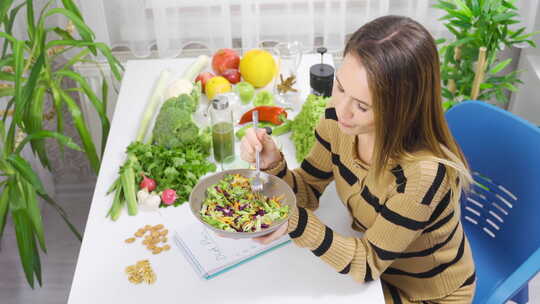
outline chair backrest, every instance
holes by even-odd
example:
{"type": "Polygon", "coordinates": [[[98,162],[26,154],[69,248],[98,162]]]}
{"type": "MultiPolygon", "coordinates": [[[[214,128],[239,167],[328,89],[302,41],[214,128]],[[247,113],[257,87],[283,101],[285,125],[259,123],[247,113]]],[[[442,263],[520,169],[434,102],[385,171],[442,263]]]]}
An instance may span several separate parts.
{"type": "Polygon", "coordinates": [[[465,101],[448,110],[446,117],[451,131],[461,148],[468,162],[476,182],[471,192],[463,196],[461,207],[461,218],[472,248],[478,274],[477,297],[474,303],[502,303],[514,293],[540,270],[540,129],[515,115],[491,105],[477,101],[465,101]],[[488,271],[477,266],[494,267],[488,271]],[[492,264],[481,263],[488,259],[492,264]],[[490,273],[482,278],[482,273],[490,273]]]}

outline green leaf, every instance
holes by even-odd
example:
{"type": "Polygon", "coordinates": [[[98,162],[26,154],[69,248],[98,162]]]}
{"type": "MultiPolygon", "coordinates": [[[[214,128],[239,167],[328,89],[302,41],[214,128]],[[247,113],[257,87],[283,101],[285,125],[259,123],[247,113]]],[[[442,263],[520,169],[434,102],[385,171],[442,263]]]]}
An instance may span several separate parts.
{"type": "Polygon", "coordinates": [[[475,39],[475,37],[470,37],[470,36],[458,40],[452,43],[451,45],[455,46],[459,46],[464,45],[471,41],[474,41],[475,39]]]}
{"type": "Polygon", "coordinates": [[[513,4],[508,1],[502,1],[502,5],[507,8],[515,10],[518,10],[516,6],[513,5],[513,4]]]}
{"type": "Polygon", "coordinates": [[[457,102],[451,101],[444,101],[442,105],[445,112],[446,111],[450,109],[450,108],[454,106],[457,102]]]}
{"type": "Polygon", "coordinates": [[[14,1],[15,0],[4,0],[0,1],[0,24],[4,22],[5,16],[6,16],[9,9],[12,5],[14,1]]]}
{"type": "MultiPolygon", "coordinates": [[[[105,76],[103,76],[102,81],[102,86],[101,90],[102,96],[102,101],[105,115],[107,115],[108,101],[108,86],[107,81],[105,76]]],[[[101,158],[103,157],[104,151],[105,150],[106,144],[108,137],[108,131],[106,135],[104,131],[102,128],[102,132],[101,153],[101,158]]]]}
{"type": "Polygon", "coordinates": [[[459,20],[454,20],[450,21],[450,24],[460,27],[463,29],[468,29],[472,26],[471,25],[470,23],[459,20]]]}
{"type": "Polygon", "coordinates": [[[58,92],[63,100],[66,104],[70,112],[75,126],[81,139],[85,152],[90,162],[92,168],[96,174],[99,172],[100,162],[96,150],[86,123],[79,107],[75,101],[66,93],[63,90],[59,89],[58,92]]]}
{"type": "Polygon", "coordinates": [[[29,163],[24,159],[20,156],[16,154],[10,154],[7,158],[8,163],[12,165],[15,170],[29,183],[35,188],[37,192],[41,193],[45,193],[45,190],[39,178],[33,170],[29,163]]]}
{"type": "Polygon", "coordinates": [[[0,72],[0,80],[14,82],[15,80],[15,76],[14,74],[1,71],[0,72]]]}
{"type": "Polygon", "coordinates": [[[12,212],[13,223],[15,229],[20,258],[26,278],[30,286],[34,289],[34,278],[35,256],[39,254],[35,245],[34,234],[33,236],[32,227],[25,210],[17,210],[12,212]]]}
{"type": "Polygon", "coordinates": [[[80,18],[82,20],[84,20],[83,17],[75,3],[71,0],[62,0],[63,6],[70,11],[80,18]]]}
{"type": "Polygon", "coordinates": [[[42,194],[38,193],[39,196],[47,203],[57,211],[57,212],[68,226],[71,231],[72,231],[79,241],[82,241],[82,237],[81,235],[75,226],[69,221],[69,217],[65,211],[56,201],[46,194],[42,194]]]}
{"type": "Polygon", "coordinates": [[[480,86],[480,90],[488,89],[489,88],[493,88],[494,86],[493,84],[489,83],[481,83],[480,86]]]}
{"type": "MultiPolygon", "coordinates": [[[[45,95],[47,88],[44,86],[39,86],[36,91],[32,98],[30,105],[29,105],[27,114],[28,118],[26,124],[27,132],[31,134],[40,130],[43,128],[43,113],[44,107],[45,95]]],[[[46,168],[51,169],[50,162],[46,152],[45,145],[45,141],[42,139],[31,139],[31,145],[32,149],[38,156],[42,165],[46,168]]]]}
{"type": "Polygon", "coordinates": [[[88,49],[84,49],[84,50],[80,52],[69,60],[67,62],[63,67],[64,70],[69,70],[70,67],[76,63],[83,60],[81,59],[88,55],[90,51],[88,49]]]}
{"type": "Polygon", "coordinates": [[[505,94],[501,91],[503,90],[501,89],[500,88],[495,91],[495,95],[498,102],[502,103],[506,103],[507,102],[507,98],[505,94]]]}
{"type": "Polygon", "coordinates": [[[526,28],[524,27],[521,28],[514,32],[510,31],[511,34],[510,37],[513,38],[519,35],[523,32],[524,32],[526,28]]]}
{"type": "Polygon", "coordinates": [[[55,27],[51,29],[59,36],[63,39],[68,40],[76,40],[70,33],[63,29],[58,27],[55,27]]]}
{"type": "Polygon", "coordinates": [[[504,87],[513,92],[516,92],[518,90],[517,87],[516,87],[510,83],[506,83],[502,85],[504,86],[504,87]]]}
{"type": "MultiPolygon", "coordinates": [[[[72,21],[74,25],[77,29],[82,39],[87,42],[92,42],[95,38],[93,31],[87,26],[81,18],[72,12],[66,9],[60,8],[53,8],[48,11],[43,17],[48,17],[55,14],[59,14],[63,15],[72,21]]],[[[94,55],[97,55],[96,48],[90,44],[89,48],[94,55]]]]}
{"type": "MultiPolygon", "coordinates": [[[[15,75],[14,102],[15,105],[23,105],[22,77],[24,66],[23,41],[16,40],[14,43],[14,67],[15,75]]],[[[17,125],[20,125],[20,121],[23,108],[16,106],[15,109],[15,114],[8,132],[8,137],[5,144],[7,151],[12,151],[13,147],[16,128],[17,125]]]]}
{"type": "Polygon", "coordinates": [[[445,23],[444,26],[452,33],[456,36],[458,37],[461,36],[459,32],[450,24],[445,23]]]}
{"type": "Polygon", "coordinates": [[[102,133],[105,139],[107,138],[109,133],[110,127],[110,123],[107,117],[103,103],[96,95],[86,80],[79,74],[69,70],[62,69],[56,72],[55,74],[62,77],[68,77],[77,82],[84,92],[92,104],[94,108],[98,114],[101,122],[102,133]]]}
{"type": "MultiPolygon", "coordinates": [[[[5,141],[5,127],[4,122],[0,120],[0,141],[3,142],[5,141]]],[[[2,149],[1,145],[0,148],[1,149],[2,149]]],[[[0,158],[1,160],[1,156],[0,158]]]]}
{"type": "Polygon", "coordinates": [[[2,240],[2,237],[4,229],[6,224],[9,204],[9,198],[8,191],[5,185],[0,193],[0,240],[2,240]]]}
{"type": "Polygon", "coordinates": [[[98,42],[86,42],[66,40],[54,40],[48,42],[46,47],[47,49],[54,46],[59,45],[67,45],[81,47],[94,47],[100,50],[100,51],[106,58],[113,74],[117,80],[121,80],[121,74],[119,69],[124,70],[123,66],[118,60],[112,53],[110,49],[106,44],[98,42]]]}
{"type": "Polygon", "coordinates": [[[61,143],[69,148],[74,150],[81,151],[83,150],[73,141],[73,139],[65,135],[52,131],[45,130],[41,130],[30,134],[26,136],[23,140],[19,145],[14,153],[20,153],[23,148],[25,144],[32,140],[41,140],[47,138],[55,138],[61,143]]]}
{"type": "Polygon", "coordinates": [[[437,1],[439,2],[435,5],[433,5],[434,8],[438,8],[442,9],[446,11],[454,10],[457,8],[456,5],[450,2],[444,1],[437,1]]]}
{"type": "Polygon", "coordinates": [[[14,119],[18,124],[23,118],[23,113],[27,110],[30,100],[31,96],[36,89],[36,84],[40,76],[43,67],[44,61],[44,53],[42,52],[38,57],[32,67],[29,78],[24,87],[21,97],[16,103],[14,119]]]}
{"type": "Polygon", "coordinates": [[[498,63],[496,66],[489,70],[488,74],[496,74],[505,68],[512,60],[513,59],[509,58],[503,61],[498,63]]]}
{"type": "Polygon", "coordinates": [[[459,9],[460,9],[462,13],[469,17],[471,17],[473,16],[472,12],[468,6],[461,0],[454,0],[454,1],[459,9]]]}
{"type": "Polygon", "coordinates": [[[34,40],[35,28],[35,21],[33,5],[33,0],[26,0],[26,6],[27,10],[26,13],[27,21],[26,25],[27,27],[29,40],[32,41],[34,40]]]}
{"type": "MultiPolygon", "coordinates": [[[[62,98],[59,92],[59,90],[51,81],[50,85],[52,93],[53,99],[53,104],[55,109],[56,117],[57,132],[62,134],[64,133],[63,114],[63,107],[62,98]]],[[[60,148],[61,154],[63,154],[63,146],[59,141],[58,143],[60,148]]]]}
{"type": "Polygon", "coordinates": [[[511,13],[507,13],[499,14],[493,17],[493,22],[501,22],[505,20],[511,19],[513,17],[518,16],[518,14],[514,12],[509,12],[511,13]]]}
{"type": "Polygon", "coordinates": [[[37,201],[35,189],[29,184],[25,182],[21,182],[22,185],[25,192],[25,196],[27,207],[27,213],[29,218],[32,223],[33,227],[42,250],[46,252],[45,240],[43,223],[41,215],[41,210],[37,201]]]}
{"type": "Polygon", "coordinates": [[[538,34],[540,33],[540,31],[537,31],[527,34],[519,36],[514,38],[514,40],[525,40],[525,39],[538,34]]]}
{"type": "Polygon", "coordinates": [[[440,39],[436,39],[435,42],[437,45],[440,44],[441,44],[447,41],[445,38],[438,38],[440,39]]]}

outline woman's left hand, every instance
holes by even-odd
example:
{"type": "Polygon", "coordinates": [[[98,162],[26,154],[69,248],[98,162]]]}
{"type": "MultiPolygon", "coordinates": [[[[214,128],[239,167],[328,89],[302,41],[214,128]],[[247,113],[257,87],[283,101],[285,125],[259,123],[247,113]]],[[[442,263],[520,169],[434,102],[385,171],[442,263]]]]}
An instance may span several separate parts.
{"type": "Polygon", "coordinates": [[[284,222],[278,229],[271,233],[260,237],[254,238],[252,240],[260,244],[265,245],[270,243],[278,239],[287,233],[288,223],[289,222],[284,222]]]}

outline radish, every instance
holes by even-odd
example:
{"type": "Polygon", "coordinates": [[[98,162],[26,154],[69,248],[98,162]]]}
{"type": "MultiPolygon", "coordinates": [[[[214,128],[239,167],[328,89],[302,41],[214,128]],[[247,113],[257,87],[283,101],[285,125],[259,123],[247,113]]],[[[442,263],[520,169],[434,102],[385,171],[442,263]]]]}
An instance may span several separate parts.
{"type": "Polygon", "coordinates": [[[143,174],[143,179],[140,183],[140,189],[145,189],[150,192],[154,190],[156,188],[156,184],[155,180],[147,177],[143,174]]]}
{"type": "Polygon", "coordinates": [[[161,197],[164,204],[169,205],[173,204],[177,197],[175,190],[171,189],[167,189],[163,191],[161,197]]]}

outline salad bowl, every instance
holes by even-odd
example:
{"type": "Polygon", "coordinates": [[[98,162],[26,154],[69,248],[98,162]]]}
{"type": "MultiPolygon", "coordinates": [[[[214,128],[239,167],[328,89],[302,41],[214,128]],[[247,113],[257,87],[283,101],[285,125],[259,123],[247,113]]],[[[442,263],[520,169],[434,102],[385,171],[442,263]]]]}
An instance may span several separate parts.
{"type": "Polygon", "coordinates": [[[268,226],[256,231],[232,231],[224,230],[209,224],[203,219],[200,211],[207,197],[209,189],[224,179],[228,175],[238,175],[250,179],[254,177],[256,172],[254,169],[233,169],[226,170],[209,175],[201,179],[193,189],[190,195],[189,200],[190,209],[192,213],[197,219],[201,223],[209,229],[224,237],[237,239],[242,238],[252,238],[262,236],[270,233],[276,230],[288,220],[290,213],[296,206],[296,197],[290,186],[284,181],[278,177],[261,172],[261,178],[264,184],[261,194],[266,197],[280,197],[280,203],[282,207],[288,206],[288,211],[286,215],[268,226]]]}

